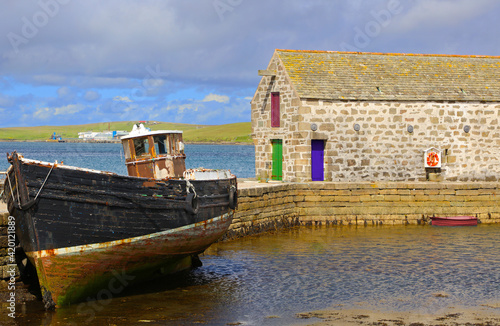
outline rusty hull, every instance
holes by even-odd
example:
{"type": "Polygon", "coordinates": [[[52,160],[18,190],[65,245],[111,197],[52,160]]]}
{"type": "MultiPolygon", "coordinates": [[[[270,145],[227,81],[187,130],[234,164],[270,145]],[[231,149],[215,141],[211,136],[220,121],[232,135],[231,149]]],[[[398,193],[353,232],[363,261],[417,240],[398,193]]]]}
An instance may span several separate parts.
{"type": "Polygon", "coordinates": [[[191,267],[191,257],[202,252],[225,233],[231,223],[233,211],[215,218],[176,229],[138,237],[103,243],[32,252],[26,253],[35,263],[46,307],[52,305],[57,307],[92,299],[99,298],[100,291],[107,291],[114,294],[121,286],[150,279],[161,274],[168,274],[183,270],[191,267]]]}
{"type": "Polygon", "coordinates": [[[16,234],[22,247],[36,268],[46,307],[65,305],[84,300],[111,285],[115,276],[125,273],[138,281],[152,277],[160,269],[167,273],[189,268],[192,256],[202,252],[226,232],[231,222],[237,197],[237,177],[213,180],[193,180],[177,179],[159,180],[118,175],[113,173],[84,169],[25,159],[14,152],[10,157],[11,164],[4,190],[10,214],[16,217],[16,234]]]}

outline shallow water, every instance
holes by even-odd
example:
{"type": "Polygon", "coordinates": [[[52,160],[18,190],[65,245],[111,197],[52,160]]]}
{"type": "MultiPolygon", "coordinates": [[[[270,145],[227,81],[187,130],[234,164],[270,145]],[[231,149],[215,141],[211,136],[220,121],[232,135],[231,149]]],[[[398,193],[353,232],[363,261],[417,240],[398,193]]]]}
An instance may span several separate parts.
{"type": "Polygon", "coordinates": [[[88,302],[60,309],[54,312],[44,312],[39,302],[18,306],[16,321],[23,325],[76,324],[190,325],[199,323],[207,325],[225,325],[229,323],[240,323],[244,325],[288,325],[304,322],[294,317],[296,313],[340,305],[345,309],[362,306],[374,309],[435,313],[451,306],[473,307],[500,301],[500,225],[482,225],[475,227],[390,226],[376,227],[305,227],[215,244],[201,257],[204,265],[194,270],[126,290],[118,296],[100,301],[88,302]]]}

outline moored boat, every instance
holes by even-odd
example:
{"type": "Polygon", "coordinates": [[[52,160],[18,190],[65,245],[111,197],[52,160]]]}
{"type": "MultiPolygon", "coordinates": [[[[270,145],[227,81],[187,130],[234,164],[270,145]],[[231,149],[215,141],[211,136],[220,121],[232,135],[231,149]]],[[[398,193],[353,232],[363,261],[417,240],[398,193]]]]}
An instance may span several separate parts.
{"type": "Polygon", "coordinates": [[[223,235],[230,225],[237,202],[237,178],[227,170],[185,170],[185,157],[181,131],[149,131],[141,126],[122,139],[128,175],[124,176],[109,172],[87,169],[28,159],[15,151],[7,157],[10,163],[4,187],[4,193],[9,211],[16,221],[16,234],[24,251],[36,269],[44,302],[47,308],[71,304],[93,296],[105,290],[112,293],[119,281],[126,279],[128,283],[148,280],[157,275],[172,273],[189,268],[199,261],[197,256],[223,235]]]}
{"type": "Polygon", "coordinates": [[[432,225],[437,226],[474,226],[478,224],[477,218],[474,216],[453,216],[449,217],[431,217],[432,225]]]}

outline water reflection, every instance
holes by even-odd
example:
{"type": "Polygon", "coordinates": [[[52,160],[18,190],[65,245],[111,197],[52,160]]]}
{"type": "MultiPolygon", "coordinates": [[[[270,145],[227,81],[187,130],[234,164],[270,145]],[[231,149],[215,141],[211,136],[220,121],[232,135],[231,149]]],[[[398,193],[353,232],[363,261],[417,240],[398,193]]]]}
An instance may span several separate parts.
{"type": "Polygon", "coordinates": [[[50,323],[103,324],[146,323],[150,325],[187,325],[195,323],[222,325],[239,322],[245,325],[285,325],[302,322],[293,316],[298,312],[325,308],[341,303],[345,309],[362,304],[371,308],[434,313],[451,305],[476,306],[489,302],[498,302],[500,291],[500,225],[481,226],[475,227],[441,228],[428,226],[374,227],[332,227],[295,229],[213,245],[202,258],[204,266],[195,270],[148,284],[129,289],[120,296],[92,311],[79,311],[77,305],[60,309],[53,313],[43,311],[31,306],[18,320],[38,324],[50,323]]]}

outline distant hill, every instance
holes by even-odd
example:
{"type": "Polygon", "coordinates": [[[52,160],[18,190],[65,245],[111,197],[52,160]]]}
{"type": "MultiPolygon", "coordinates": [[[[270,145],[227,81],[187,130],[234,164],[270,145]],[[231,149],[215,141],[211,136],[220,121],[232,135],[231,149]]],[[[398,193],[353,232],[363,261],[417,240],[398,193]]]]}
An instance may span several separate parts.
{"type": "MultiPolygon", "coordinates": [[[[184,133],[183,137],[185,142],[202,142],[213,143],[230,142],[251,143],[251,123],[249,122],[220,125],[197,125],[149,121],[144,125],[152,130],[182,130],[184,133]]],[[[117,122],[86,124],[80,125],[56,126],[20,127],[0,128],[0,140],[19,141],[42,141],[48,139],[55,133],[65,139],[78,139],[78,132],[89,131],[97,131],[118,130],[131,131],[136,121],[127,121],[123,122],[117,122]]]]}

